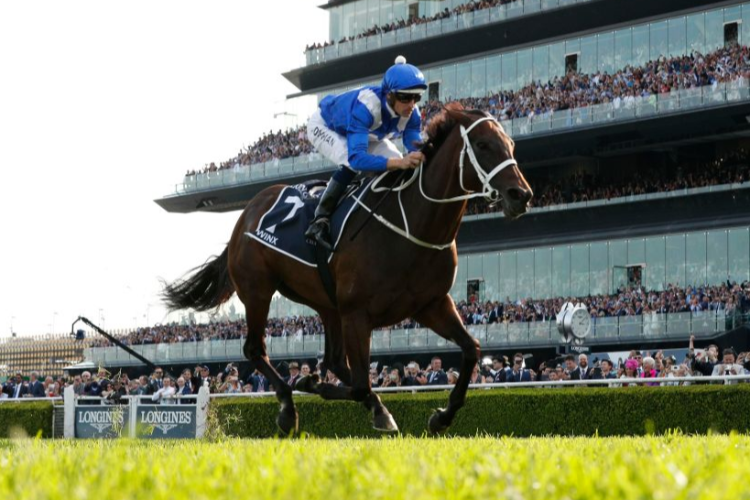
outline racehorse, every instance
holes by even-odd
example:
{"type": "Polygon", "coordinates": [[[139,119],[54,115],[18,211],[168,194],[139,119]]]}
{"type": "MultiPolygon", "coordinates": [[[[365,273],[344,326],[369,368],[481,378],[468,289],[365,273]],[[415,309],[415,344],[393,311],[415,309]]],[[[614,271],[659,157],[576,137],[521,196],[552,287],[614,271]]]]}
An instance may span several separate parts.
{"type": "MultiPolygon", "coordinates": [[[[456,237],[469,198],[483,198],[490,203],[500,203],[505,216],[514,219],[525,213],[533,194],[513,157],[514,143],[495,119],[480,110],[464,110],[459,103],[450,103],[427,125],[427,139],[421,148],[426,157],[423,165],[413,171],[411,178],[392,189],[398,194],[383,200],[374,218],[353,241],[350,235],[369,217],[368,209],[356,210],[344,231],[329,265],[336,289],[335,303],[325,289],[317,270],[298,262],[244,235],[255,230],[262,215],[273,205],[284,185],[274,185],[257,194],[246,206],[223,253],[193,270],[193,274],[166,286],[162,295],[171,310],[191,308],[201,311],[218,307],[236,292],[246,308],[248,332],[242,351],[271,382],[281,406],[276,422],[284,434],[298,431],[298,416],[292,397],[293,391],[269,362],[264,336],[270,304],[275,291],[318,312],[325,327],[324,367],[333,371],[344,386],[338,387],[307,376],[295,388],[321,395],[324,399],[347,399],[363,403],[372,413],[374,428],[384,431],[398,431],[398,426],[376,393],[372,392],[369,377],[371,332],[374,328],[390,326],[410,317],[462,348],[461,372],[445,409],[438,409],[427,422],[430,432],[441,433],[450,426],[458,410],[464,405],[470,376],[480,356],[479,343],[466,330],[449,293],[455,278],[457,264],[456,237]]],[[[379,198],[375,187],[361,202],[362,206],[379,198]]]]}

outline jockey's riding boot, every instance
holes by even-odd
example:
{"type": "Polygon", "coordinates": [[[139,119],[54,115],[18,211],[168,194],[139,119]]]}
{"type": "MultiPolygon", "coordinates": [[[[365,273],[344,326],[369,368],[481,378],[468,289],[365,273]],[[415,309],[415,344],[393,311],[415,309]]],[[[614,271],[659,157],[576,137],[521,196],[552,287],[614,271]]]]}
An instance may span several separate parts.
{"type": "Polygon", "coordinates": [[[329,251],[333,251],[330,232],[330,218],[336,207],[347,186],[332,178],[329,183],[320,200],[315,212],[315,216],[309,227],[305,233],[305,237],[314,239],[317,243],[325,248],[329,251]]]}

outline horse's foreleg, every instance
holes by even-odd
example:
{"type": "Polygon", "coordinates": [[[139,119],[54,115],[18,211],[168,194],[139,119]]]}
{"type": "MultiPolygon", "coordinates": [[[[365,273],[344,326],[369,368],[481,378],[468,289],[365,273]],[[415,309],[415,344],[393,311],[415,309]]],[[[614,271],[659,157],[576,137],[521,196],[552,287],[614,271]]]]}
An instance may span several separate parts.
{"type": "Polygon", "coordinates": [[[282,404],[277,420],[277,424],[283,434],[288,435],[298,432],[298,415],[292,399],[292,389],[272,366],[267,355],[265,339],[265,331],[270,302],[270,298],[250,297],[247,301],[243,298],[247,313],[248,333],[243,349],[245,355],[270,382],[274,388],[277,399],[282,404]]]}
{"type": "Polygon", "coordinates": [[[323,364],[326,369],[333,372],[346,387],[340,387],[329,383],[321,382],[316,374],[300,378],[295,385],[295,389],[305,392],[319,394],[322,398],[332,400],[353,400],[351,385],[351,372],[349,368],[344,350],[341,321],[337,311],[331,310],[318,311],[325,327],[325,350],[323,364]]]}
{"type": "Polygon", "coordinates": [[[431,329],[440,336],[458,345],[462,351],[462,363],[458,380],[449,397],[449,403],[447,408],[436,411],[429,421],[429,430],[434,433],[444,432],[451,424],[457,411],[464,405],[467,391],[472,372],[480,357],[480,350],[478,341],[471,336],[464,326],[456,310],[452,299],[446,295],[421,311],[415,316],[415,320],[431,329]]]}
{"type": "Polygon", "coordinates": [[[351,386],[352,382],[351,372],[346,358],[342,328],[341,319],[337,311],[331,311],[321,314],[326,330],[325,335],[325,352],[324,363],[325,367],[333,372],[344,385],[351,386]]]}
{"type": "Polygon", "coordinates": [[[352,375],[352,398],[356,401],[361,402],[372,412],[374,429],[382,431],[395,432],[399,429],[394,420],[378,396],[371,389],[369,373],[371,332],[372,327],[365,315],[356,313],[342,317],[341,323],[343,328],[345,349],[352,375]]]}

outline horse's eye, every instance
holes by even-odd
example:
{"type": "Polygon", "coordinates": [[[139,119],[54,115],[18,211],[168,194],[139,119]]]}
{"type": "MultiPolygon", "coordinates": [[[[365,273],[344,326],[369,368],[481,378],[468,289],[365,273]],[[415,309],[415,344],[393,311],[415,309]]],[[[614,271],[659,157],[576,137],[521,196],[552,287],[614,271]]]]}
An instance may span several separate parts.
{"type": "Polygon", "coordinates": [[[483,141],[480,141],[476,143],[477,148],[482,149],[480,150],[485,150],[489,149],[489,145],[488,143],[483,141]]]}

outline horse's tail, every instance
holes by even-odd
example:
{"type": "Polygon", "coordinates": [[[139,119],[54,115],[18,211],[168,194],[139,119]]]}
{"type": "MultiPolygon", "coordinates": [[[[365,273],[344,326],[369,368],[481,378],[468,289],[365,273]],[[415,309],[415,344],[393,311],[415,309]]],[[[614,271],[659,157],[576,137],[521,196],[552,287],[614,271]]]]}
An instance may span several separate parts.
{"type": "Polygon", "coordinates": [[[228,246],[220,256],[209,259],[206,263],[191,270],[192,275],[177,280],[169,285],[165,283],[162,298],[170,311],[192,308],[198,311],[205,311],[217,307],[228,300],[235,290],[228,271],[228,246]]]}

